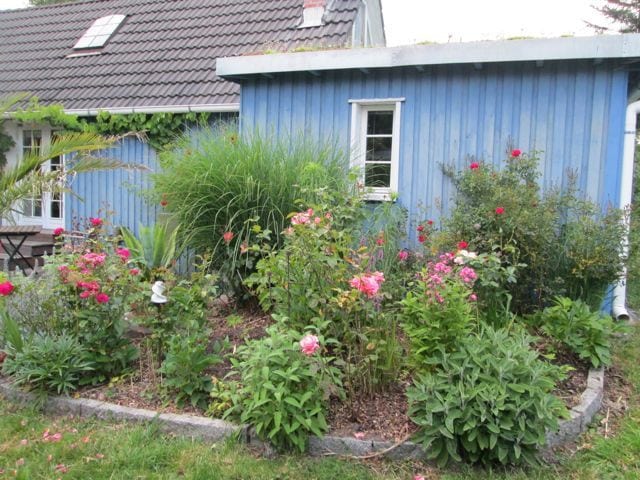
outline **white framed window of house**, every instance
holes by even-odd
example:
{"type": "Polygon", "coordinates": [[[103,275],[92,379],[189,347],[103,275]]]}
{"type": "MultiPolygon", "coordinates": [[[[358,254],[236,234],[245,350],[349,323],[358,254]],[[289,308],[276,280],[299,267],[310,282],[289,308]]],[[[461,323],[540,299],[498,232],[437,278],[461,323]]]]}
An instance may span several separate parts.
{"type": "Polygon", "coordinates": [[[361,176],[360,180],[365,189],[365,198],[369,200],[382,201],[391,199],[391,194],[398,191],[401,109],[404,98],[395,98],[391,99],[372,99],[350,100],[352,108],[351,123],[351,167],[357,167],[361,176]]]}
{"type": "MultiPolygon", "coordinates": [[[[22,201],[18,208],[20,212],[19,223],[27,225],[39,225],[46,229],[53,229],[64,226],[64,192],[34,192],[33,196],[22,201]]],[[[23,128],[22,133],[22,144],[21,153],[22,159],[31,154],[38,155],[43,147],[48,145],[55,133],[48,128],[23,128]]],[[[42,166],[43,171],[57,171],[64,168],[64,158],[59,156],[51,159],[42,166]]]]}

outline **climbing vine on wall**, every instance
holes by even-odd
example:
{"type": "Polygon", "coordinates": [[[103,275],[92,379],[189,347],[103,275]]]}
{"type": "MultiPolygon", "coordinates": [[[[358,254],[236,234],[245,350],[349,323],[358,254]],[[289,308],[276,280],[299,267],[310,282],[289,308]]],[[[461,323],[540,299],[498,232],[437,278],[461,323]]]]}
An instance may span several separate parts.
{"type": "Polygon", "coordinates": [[[96,117],[79,117],[75,115],[70,115],[64,112],[64,108],[61,104],[40,105],[36,97],[32,97],[27,107],[23,109],[17,109],[13,116],[14,119],[25,124],[48,124],[66,131],[81,131],[109,135],[122,135],[130,133],[143,134],[150,145],[157,150],[165,149],[191,125],[206,124],[209,120],[211,114],[207,112],[201,112],[173,113],[163,112],[151,114],[138,113],[128,114],[114,114],[104,111],[99,112],[96,117]]]}

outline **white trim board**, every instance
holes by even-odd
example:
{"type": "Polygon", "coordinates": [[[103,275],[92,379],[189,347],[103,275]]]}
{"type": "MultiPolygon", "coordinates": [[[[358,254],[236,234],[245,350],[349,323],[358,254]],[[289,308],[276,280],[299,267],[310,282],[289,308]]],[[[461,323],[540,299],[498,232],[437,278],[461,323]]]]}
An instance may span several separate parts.
{"type": "Polygon", "coordinates": [[[621,34],[584,37],[568,37],[549,39],[532,39],[491,41],[407,46],[388,48],[364,48],[246,56],[218,58],[217,63],[217,76],[230,78],[258,74],[293,72],[380,68],[456,64],[474,64],[504,62],[585,59],[628,58],[640,57],[640,34],[621,34]]]}

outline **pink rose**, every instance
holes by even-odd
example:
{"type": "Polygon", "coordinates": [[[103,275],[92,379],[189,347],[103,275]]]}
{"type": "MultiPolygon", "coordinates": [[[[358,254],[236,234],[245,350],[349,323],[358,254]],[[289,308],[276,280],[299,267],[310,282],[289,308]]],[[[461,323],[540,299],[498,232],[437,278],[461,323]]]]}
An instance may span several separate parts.
{"type": "Polygon", "coordinates": [[[320,347],[319,341],[317,336],[308,334],[301,339],[299,343],[302,353],[308,356],[313,355],[320,347]]]}
{"type": "Polygon", "coordinates": [[[64,228],[60,227],[58,227],[53,231],[53,235],[54,237],[58,237],[62,235],[64,232],[64,228]]]}
{"type": "Polygon", "coordinates": [[[116,251],[117,255],[120,257],[123,262],[126,262],[130,257],[130,251],[126,248],[117,248],[116,251]]]}
{"type": "Polygon", "coordinates": [[[98,217],[91,217],[89,220],[92,226],[95,227],[99,227],[103,225],[103,219],[102,219],[98,217]]]}
{"type": "Polygon", "coordinates": [[[383,272],[374,272],[372,273],[367,273],[355,276],[351,279],[350,284],[351,287],[356,289],[365,294],[367,297],[372,298],[376,295],[381,285],[385,281],[383,272]]]}
{"type": "Polygon", "coordinates": [[[397,257],[399,261],[405,261],[408,259],[409,255],[409,254],[406,250],[402,250],[398,253],[397,257]]]}
{"type": "Polygon", "coordinates": [[[0,283],[0,296],[7,296],[11,294],[14,290],[15,288],[13,284],[9,281],[5,281],[5,282],[0,283]]]}
{"type": "Polygon", "coordinates": [[[226,231],[223,235],[223,239],[226,244],[229,244],[233,239],[235,235],[234,233],[230,231],[226,231]]]}
{"type": "Polygon", "coordinates": [[[502,207],[498,207],[495,209],[495,213],[498,215],[502,215],[505,211],[506,210],[502,207]]]}
{"type": "Polygon", "coordinates": [[[110,298],[107,294],[100,292],[102,293],[98,293],[95,298],[97,303],[103,304],[107,304],[105,303],[109,302],[110,298]]]}
{"type": "Polygon", "coordinates": [[[480,165],[478,164],[480,163],[474,162],[470,164],[469,168],[472,170],[479,169],[480,165]]]}
{"type": "Polygon", "coordinates": [[[464,283],[472,283],[475,279],[476,281],[477,276],[476,272],[471,268],[469,267],[466,267],[462,268],[459,274],[464,283]]]}
{"type": "Polygon", "coordinates": [[[140,274],[140,270],[137,268],[133,268],[129,270],[130,275],[135,276],[136,276],[140,274]]]}
{"type": "Polygon", "coordinates": [[[513,149],[511,153],[511,156],[516,158],[520,156],[522,152],[521,151],[520,149],[513,149]]]}

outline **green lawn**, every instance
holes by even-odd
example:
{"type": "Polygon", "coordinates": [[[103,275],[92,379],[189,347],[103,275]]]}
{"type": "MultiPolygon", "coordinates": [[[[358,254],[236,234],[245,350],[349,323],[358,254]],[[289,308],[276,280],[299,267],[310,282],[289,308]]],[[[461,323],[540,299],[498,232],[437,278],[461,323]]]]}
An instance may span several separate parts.
{"type": "Polygon", "coordinates": [[[618,341],[617,360],[629,382],[634,386],[634,397],[629,401],[632,405],[615,437],[606,439],[593,432],[581,438],[582,449],[575,456],[560,456],[558,463],[525,470],[485,470],[455,466],[444,471],[415,463],[364,463],[330,458],[312,459],[295,456],[272,459],[261,459],[232,442],[214,445],[160,435],[153,426],[129,426],[90,420],[46,417],[27,409],[15,407],[5,402],[0,403],[0,471],[0,479],[13,478],[32,479],[174,479],[298,479],[412,479],[418,472],[427,478],[458,479],[640,479],[640,403],[638,399],[640,384],[640,328],[636,327],[630,336],[618,341]],[[43,434],[47,429],[51,435],[62,433],[62,439],[45,441],[43,434]],[[69,469],[65,474],[55,470],[69,469]]]}

